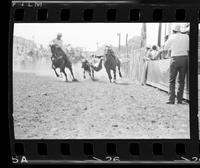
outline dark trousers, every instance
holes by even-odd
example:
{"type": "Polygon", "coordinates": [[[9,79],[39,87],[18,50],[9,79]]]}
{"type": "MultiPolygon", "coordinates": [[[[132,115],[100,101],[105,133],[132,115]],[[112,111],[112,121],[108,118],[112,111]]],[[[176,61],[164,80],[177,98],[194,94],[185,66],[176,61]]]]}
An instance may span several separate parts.
{"type": "Polygon", "coordinates": [[[170,67],[169,84],[169,101],[171,102],[175,102],[175,87],[177,74],[179,74],[178,77],[178,85],[179,83],[177,94],[177,100],[178,102],[182,102],[183,93],[184,89],[185,81],[185,77],[187,72],[188,60],[188,56],[176,56],[171,58],[170,67]]]}

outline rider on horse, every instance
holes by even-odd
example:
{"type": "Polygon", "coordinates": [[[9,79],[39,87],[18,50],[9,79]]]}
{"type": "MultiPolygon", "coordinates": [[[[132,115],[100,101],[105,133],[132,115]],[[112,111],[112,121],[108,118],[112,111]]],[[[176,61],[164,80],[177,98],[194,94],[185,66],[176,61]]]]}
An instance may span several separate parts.
{"type": "Polygon", "coordinates": [[[106,45],[106,48],[105,49],[106,55],[109,55],[115,58],[117,57],[115,56],[114,52],[110,46],[106,45]]]}
{"type": "MultiPolygon", "coordinates": [[[[63,46],[63,42],[61,38],[62,36],[61,32],[60,34],[59,32],[57,35],[57,38],[53,39],[50,43],[50,44],[52,55],[51,59],[54,64],[60,64],[60,60],[64,59],[64,62],[70,65],[68,65],[70,68],[71,64],[70,66],[71,63],[69,59],[66,54],[65,50],[63,46]]],[[[62,77],[62,74],[61,75],[62,77]]]]}
{"type": "Polygon", "coordinates": [[[68,61],[67,58],[65,50],[63,46],[63,42],[61,38],[62,36],[61,32],[60,34],[59,32],[57,35],[57,38],[53,39],[50,43],[50,46],[54,45],[55,46],[55,50],[53,51],[52,52],[54,59],[59,59],[63,58],[67,61],[68,61]]]}
{"type": "Polygon", "coordinates": [[[62,38],[62,34],[60,33],[58,33],[57,36],[57,38],[53,39],[50,44],[53,45],[57,45],[55,46],[59,47],[63,49],[63,42],[61,38],[62,38]]]}

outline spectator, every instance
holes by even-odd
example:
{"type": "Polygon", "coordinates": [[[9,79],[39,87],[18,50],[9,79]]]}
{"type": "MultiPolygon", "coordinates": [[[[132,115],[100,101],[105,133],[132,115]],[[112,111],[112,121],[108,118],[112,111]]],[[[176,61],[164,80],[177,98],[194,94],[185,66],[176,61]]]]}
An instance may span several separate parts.
{"type": "Polygon", "coordinates": [[[152,60],[154,60],[158,59],[158,50],[156,45],[153,45],[152,48],[151,52],[150,52],[152,60]]]}
{"type": "MultiPolygon", "coordinates": [[[[158,51],[157,58],[164,59],[171,57],[170,56],[170,49],[169,51],[165,50],[164,49],[164,44],[158,51]]],[[[170,35],[166,35],[164,38],[165,42],[168,40],[169,36],[170,35]]]]}
{"type": "Polygon", "coordinates": [[[169,36],[170,35],[166,35],[164,38],[165,42],[168,40],[169,36]]]}
{"type": "Polygon", "coordinates": [[[164,49],[169,51],[170,49],[171,51],[171,60],[170,65],[169,84],[169,102],[168,100],[167,104],[174,104],[175,102],[175,85],[176,81],[177,73],[179,73],[178,82],[179,84],[177,94],[177,102],[178,104],[182,104],[183,93],[184,89],[186,72],[187,72],[188,57],[189,47],[189,36],[181,33],[180,25],[175,25],[177,26],[173,27],[173,33],[166,42],[165,45],[164,49]]]}
{"type": "Polygon", "coordinates": [[[152,56],[151,53],[151,47],[149,46],[148,45],[145,49],[145,54],[143,59],[144,61],[149,60],[153,59],[150,57],[152,56]]]}
{"type": "Polygon", "coordinates": [[[143,59],[143,66],[142,75],[142,79],[141,83],[142,85],[146,85],[147,73],[148,63],[150,59],[151,61],[151,56],[150,51],[151,53],[151,47],[149,46],[148,45],[145,49],[145,51],[143,59]]]}
{"type": "MultiPolygon", "coordinates": [[[[164,59],[172,57],[171,56],[171,50],[164,50],[164,45],[163,47],[163,57],[164,59]]],[[[168,40],[169,36],[170,35],[166,35],[165,38],[165,42],[168,40]]]]}

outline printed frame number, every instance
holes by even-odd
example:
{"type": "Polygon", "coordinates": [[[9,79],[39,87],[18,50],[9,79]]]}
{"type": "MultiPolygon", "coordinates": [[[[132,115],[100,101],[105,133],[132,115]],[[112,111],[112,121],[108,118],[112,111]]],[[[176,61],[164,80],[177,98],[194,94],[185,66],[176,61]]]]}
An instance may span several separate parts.
{"type": "Polygon", "coordinates": [[[25,156],[12,156],[12,163],[16,164],[19,163],[28,163],[28,161],[25,156]]]}
{"type": "Polygon", "coordinates": [[[114,157],[108,156],[106,157],[106,161],[111,161],[115,162],[120,161],[119,157],[117,156],[114,157]]]}

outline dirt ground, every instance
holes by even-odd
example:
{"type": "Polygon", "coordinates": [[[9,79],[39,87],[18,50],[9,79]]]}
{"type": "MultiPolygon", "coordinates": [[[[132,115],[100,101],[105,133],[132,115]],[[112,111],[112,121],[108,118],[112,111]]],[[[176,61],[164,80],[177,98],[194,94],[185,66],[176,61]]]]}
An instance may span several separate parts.
{"type": "MultiPolygon", "coordinates": [[[[89,77],[83,80],[83,75],[75,71],[75,75],[80,82],[64,82],[63,79],[56,78],[52,70],[47,73],[42,73],[22,72],[14,72],[13,76],[14,114],[13,112],[15,137],[17,139],[102,139],[145,139],[158,138],[162,139],[189,138],[189,105],[166,105],[168,94],[150,86],[142,86],[125,78],[118,79],[116,84],[110,83],[104,70],[96,73],[96,81],[91,81],[89,77]]],[[[69,80],[71,79],[68,72],[69,80]]]]}

